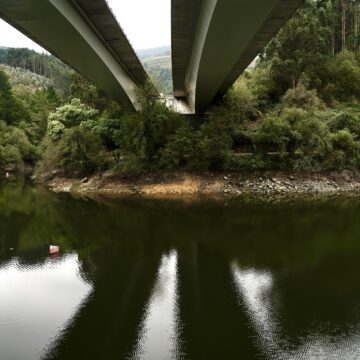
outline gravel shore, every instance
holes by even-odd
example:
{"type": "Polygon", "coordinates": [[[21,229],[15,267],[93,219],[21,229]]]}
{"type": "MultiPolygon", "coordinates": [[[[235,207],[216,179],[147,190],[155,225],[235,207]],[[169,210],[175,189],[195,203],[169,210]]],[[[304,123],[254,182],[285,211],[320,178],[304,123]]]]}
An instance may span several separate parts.
{"type": "Polygon", "coordinates": [[[81,178],[72,178],[56,175],[46,181],[45,185],[53,191],[83,194],[92,194],[116,196],[123,196],[136,195],[146,197],[164,198],[181,197],[237,197],[245,195],[259,195],[263,196],[282,195],[328,194],[350,192],[360,192],[360,172],[340,171],[339,172],[317,173],[296,173],[274,172],[250,173],[208,173],[196,174],[184,172],[149,174],[131,178],[127,177],[120,177],[111,173],[98,174],[91,177],[81,178]]]}

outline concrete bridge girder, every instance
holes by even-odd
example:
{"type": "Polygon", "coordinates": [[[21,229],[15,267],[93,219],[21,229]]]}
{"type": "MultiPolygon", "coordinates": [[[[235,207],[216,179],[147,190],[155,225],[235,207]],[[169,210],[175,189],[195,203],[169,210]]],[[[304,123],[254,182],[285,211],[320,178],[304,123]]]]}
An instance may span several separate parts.
{"type": "MultiPolygon", "coordinates": [[[[60,0],[47,0],[43,1],[33,0],[0,0],[0,15],[3,19],[73,68],[84,75],[112,98],[127,107],[138,109],[138,105],[136,101],[136,89],[140,86],[139,82],[114,54],[77,6],[76,1],[60,0]]],[[[137,61],[137,55],[129,54],[137,61]]],[[[142,78],[148,78],[145,74],[142,78]]],[[[140,72],[143,70],[141,65],[140,72]]]]}
{"type": "Polygon", "coordinates": [[[223,96],[240,75],[303,2],[303,0],[172,0],[172,19],[173,25],[172,34],[174,85],[175,96],[185,98],[191,112],[200,113],[205,112],[216,98],[223,96]],[[187,2],[194,1],[192,5],[196,15],[186,15],[187,2]],[[183,30],[181,26],[195,29],[190,36],[187,30],[183,30]]]}

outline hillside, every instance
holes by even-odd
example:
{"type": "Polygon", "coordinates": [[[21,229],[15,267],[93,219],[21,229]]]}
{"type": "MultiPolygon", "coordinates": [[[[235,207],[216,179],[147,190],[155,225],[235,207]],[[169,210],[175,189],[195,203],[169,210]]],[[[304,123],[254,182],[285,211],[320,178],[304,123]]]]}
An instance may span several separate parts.
{"type": "Polygon", "coordinates": [[[0,64],[0,70],[3,70],[7,74],[10,83],[13,88],[16,89],[20,86],[25,87],[30,90],[34,91],[46,89],[54,85],[52,80],[41,75],[36,74],[28,70],[17,68],[10,67],[9,65],[0,64]]]}
{"type": "Polygon", "coordinates": [[[164,56],[150,57],[142,60],[144,65],[146,68],[159,69],[171,69],[171,58],[169,54],[168,56],[164,56]]]}
{"type": "MultiPolygon", "coordinates": [[[[18,82],[37,87],[41,84],[40,86],[52,86],[61,97],[69,93],[70,79],[74,71],[65,64],[53,56],[46,54],[41,54],[29,49],[23,48],[14,48],[0,47],[0,65],[5,65],[14,69],[25,70],[25,72],[17,71],[12,71],[8,68],[4,69],[9,76],[11,82],[14,86],[18,82]],[[41,76],[31,78],[30,74],[35,74],[41,76]]],[[[158,87],[159,91],[167,95],[172,93],[172,81],[171,64],[170,47],[158,47],[160,48],[147,49],[138,51],[138,55],[150,77],[158,87]]]]}
{"type": "Polygon", "coordinates": [[[150,77],[154,82],[158,88],[160,92],[166,95],[172,94],[173,85],[172,82],[171,50],[169,46],[159,47],[160,48],[147,49],[138,51],[139,57],[150,77]]]}
{"type": "Polygon", "coordinates": [[[52,55],[45,54],[41,54],[33,50],[25,48],[12,48],[0,47],[0,64],[8,66],[19,71],[15,72],[8,69],[6,71],[12,83],[19,81],[20,83],[24,82],[46,83],[46,86],[53,86],[57,93],[61,96],[63,96],[69,92],[70,81],[71,77],[74,72],[72,69],[52,55]],[[41,77],[31,77],[30,74],[35,74],[41,77]]]}
{"type": "Polygon", "coordinates": [[[162,56],[170,56],[171,52],[171,50],[170,46],[162,46],[164,47],[151,48],[139,50],[138,49],[137,53],[140,58],[141,59],[145,59],[157,57],[162,56]]]}

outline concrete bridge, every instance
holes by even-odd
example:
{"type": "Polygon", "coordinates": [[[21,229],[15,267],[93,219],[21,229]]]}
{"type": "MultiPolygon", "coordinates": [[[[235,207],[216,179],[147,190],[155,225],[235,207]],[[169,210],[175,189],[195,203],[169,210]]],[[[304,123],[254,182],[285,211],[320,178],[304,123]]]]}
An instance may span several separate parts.
{"type": "MultiPolygon", "coordinates": [[[[172,0],[172,58],[175,102],[178,110],[184,113],[204,113],[217,99],[221,98],[257,55],[305,0],[172,0]]],[[[106,0],[0,0],[0,17],[6,21],[90,80],[114,99],[127,106],[139,109],[136,100],[136,89],[141,86],[148,80],[148,76],[125,35],[108,6],[106,0]]]]}
{"type": "Polygon", "coordinates": [[[148,76],[125,35],[105,0],[0,0],[0,17],[67,64],[85,76],[115,100],[126,106],[137,108],[136,99],[136,89],[147,81],[148,76]]]}
{"type": "Polygon", "coordinates": [[[182,101],[190,113],[204,113],[217,98],[221,98],[241,74],[256,57],[304,1],[300,0],[172,0],[172,55],[174,90],[174,96],[182,101]]]}

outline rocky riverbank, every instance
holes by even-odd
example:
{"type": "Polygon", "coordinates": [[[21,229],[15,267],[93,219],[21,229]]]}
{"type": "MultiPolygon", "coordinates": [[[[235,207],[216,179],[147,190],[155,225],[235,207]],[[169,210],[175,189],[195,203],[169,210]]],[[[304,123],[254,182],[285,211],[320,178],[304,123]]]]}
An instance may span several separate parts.
{"type": "Polygon", "coordinates": [[[224,174],[214,173],[207,173],[197,174],[181,172],[173,173],[163,173],[142,175],[136,178],[120,177],[110,173],[99,174],[89,177],[78,179],[64,177],[57,174],[45,182],[46,186],[54,192],[66,192],[80,194],[93,194],[113,196],[129,196],[134,195],[146,197],[163,198],[196,197],[239,197],[245,195],[259,195],[263,196],[284,195],[328,194],[350,192],[360,192],[360,172],[340,171],[342,172],[316,173],[287,173],[283,172],[243,173],[228,173],[224,174]]]}

